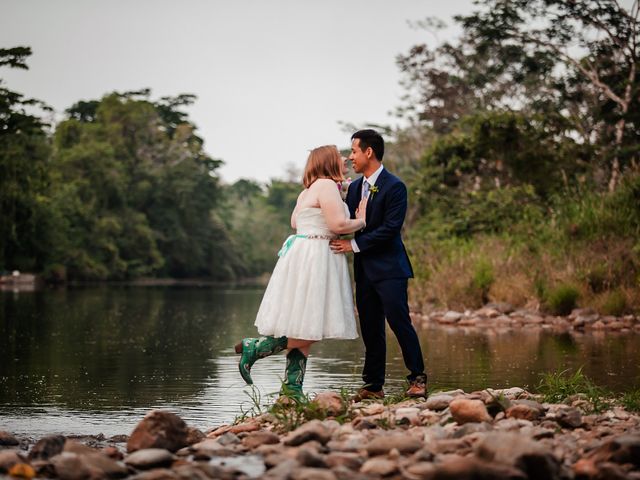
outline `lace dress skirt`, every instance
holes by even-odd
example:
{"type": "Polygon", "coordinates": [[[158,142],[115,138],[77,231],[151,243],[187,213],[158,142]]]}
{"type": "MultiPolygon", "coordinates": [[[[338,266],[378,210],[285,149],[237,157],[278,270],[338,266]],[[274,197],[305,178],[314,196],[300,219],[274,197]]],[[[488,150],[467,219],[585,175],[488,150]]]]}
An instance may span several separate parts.
{"type": "Polygon", "coordinates": [[[328,228],[319,208],[306,208],[299,213],[296,219],[297,227],[297,236],[288,238],[289,246],[286,241],[263,297],[255,323],[260,335],[285,336],[292,338],[310,340],[320,340],[326,338],[353,339],[358,337],[355,318],[351,283],[346,256],[333,253],[329,246],[329,238],[336,238],[328,228]]]}

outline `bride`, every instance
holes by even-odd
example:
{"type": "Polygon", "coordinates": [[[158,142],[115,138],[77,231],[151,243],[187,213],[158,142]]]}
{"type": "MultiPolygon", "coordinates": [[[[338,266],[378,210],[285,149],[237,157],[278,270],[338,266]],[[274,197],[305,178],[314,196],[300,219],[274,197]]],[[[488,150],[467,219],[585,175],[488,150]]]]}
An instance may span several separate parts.
{"type": "Polygon", "coordinates": [[[278,253],[279,257],[262,300],[255,323],[261,337],[245,338],[235,346],[236,353],[241,354],[239,369],[242,377],[248,385],[253,383],[250,373],[253,364],[259,359],[288,349],[284,383],[280,393],[298,400],[304,399],[302,388],[309,351],[312,344],[324,338],[343,339],[357,338],[352,292],[346,257],[331,251],[329,241],[343,235],[365,228],[366,198],[360,202],[355,219],[350,219],[349,212],[340,195],[340,184],[343,180],[343,160],[335,146],[321,146],[310,151],[303,175],[304,190],[300,194],[291,216],[291,226],[297,231],[287,239],[278,253]]]}

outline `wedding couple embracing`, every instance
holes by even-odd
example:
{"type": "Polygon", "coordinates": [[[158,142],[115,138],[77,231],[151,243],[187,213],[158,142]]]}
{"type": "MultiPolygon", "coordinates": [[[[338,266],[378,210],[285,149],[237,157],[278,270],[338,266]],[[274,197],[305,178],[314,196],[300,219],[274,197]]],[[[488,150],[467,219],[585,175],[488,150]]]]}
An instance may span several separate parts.
{"type": "Polygon", "coordinates": [[[344,181],[346,164],[335,146],[322,146],[311,151],[303,175],[304,190],[300,194],[291,216],[291,226],[297,232],[285,241],[261,303],[255,323],[261,337],[244,339],[235,346],[236,353],[241,354],[239,368],[241,376],[248,384],[252,384],[251,369],[257,360],[288,349],[285,374],[281,395],[298,400],[304,398],[302,389],[309,350],[313,343],[326,338],[343,339],[357,338],[351,283],[345,254],[354,252],[355,295],[361,333],[365,348],[365,358],[362,377],[364,383],[352,400],[384,398],[386,351],[385,319],[398,340],[406,367],[409,371],[407,397],[426,397],[426,377],[421,349],[416,332],[410,321],[407,294],[408,279],[414,274],[401,237],[401,230],[407,210],[407,190],[402,181],[383,168],[384,140],[376,131],[368,129],[353,133],[350,157],[354,171],[363,175],[349,185],[345,203],[340,194],[340,183],[344,181]],[[353,239],[339,239],[340,235],[352,233],[353,239]]]}

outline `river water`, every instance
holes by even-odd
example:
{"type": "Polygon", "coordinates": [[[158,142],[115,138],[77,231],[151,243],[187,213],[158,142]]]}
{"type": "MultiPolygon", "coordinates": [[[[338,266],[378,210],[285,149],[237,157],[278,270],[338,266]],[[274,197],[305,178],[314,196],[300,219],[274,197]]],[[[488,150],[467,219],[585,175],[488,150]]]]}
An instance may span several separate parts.
{"type": "MultiPolygon", "coordinates": [[[[250,390],[239,377],[233,345],[243,337],[255,335],[253,323],[263,292],[262,288],[104,286],[28,292],[0,292],[0,430],[36,436],[53,433],[105,435],[128,434],[149,409],[166,408],[178,414],[189,424],[205,430],[229,422],[258,405],[267,405],[278,391],[284,371],[283,353],[259,361],[251,371],[257,388],[250,390]]],[[[640,334],[556,335],[536,329],[498,330],[433,327],[419,331],[432,388],[464,390],[518,386],[535,388],[544,372],[583,367],[583,372],[598,384],[620,393],[640,385],[640,334]]],[[[305,382],[306,392],[354,390],[359,386],[363,351],[360,339],[351,341],[326,341],[313,346],[305,382]]],[[[386,391],[392,393],[401,391],[406,373],[395,337],[388,338],[386,391]]]]}

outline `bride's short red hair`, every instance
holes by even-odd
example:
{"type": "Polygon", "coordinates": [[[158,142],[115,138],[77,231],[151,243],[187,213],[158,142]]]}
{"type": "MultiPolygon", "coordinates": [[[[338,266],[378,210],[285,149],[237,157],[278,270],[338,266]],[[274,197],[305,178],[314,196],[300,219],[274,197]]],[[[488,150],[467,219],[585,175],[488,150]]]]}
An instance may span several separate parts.
{"type": "Polygon", "coordinates": [[[303,176],[303,183],[305,188],[309,188],[312,183],[319,178],[329,178],[337,182],[344,180],[342,169],[343,160],[336,146],[334,145],[325,145],[311,150],[305,168],[303,176]]]}

